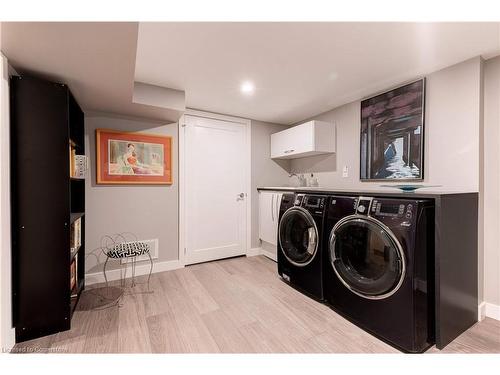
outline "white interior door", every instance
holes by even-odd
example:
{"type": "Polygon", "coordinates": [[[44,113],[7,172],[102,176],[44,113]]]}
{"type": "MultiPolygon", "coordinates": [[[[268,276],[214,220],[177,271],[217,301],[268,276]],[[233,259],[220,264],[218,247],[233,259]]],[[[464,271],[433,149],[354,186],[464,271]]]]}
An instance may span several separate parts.
{"type": "Polygon", "coordinates": [[[246,250],[247,222],[246,224],[247,198],[246,184],[247,178],[247,166],[246,125],[239,123],[186,115],[184,130],[184,222],[185,263],[190,264],[246,254],[246,250]]]}

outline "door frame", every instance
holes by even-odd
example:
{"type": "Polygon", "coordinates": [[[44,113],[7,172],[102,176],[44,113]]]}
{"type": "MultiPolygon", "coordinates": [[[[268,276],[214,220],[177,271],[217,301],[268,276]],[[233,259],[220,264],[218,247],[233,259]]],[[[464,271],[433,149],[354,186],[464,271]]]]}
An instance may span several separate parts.
{"type": "Polygon", "coordinates": [[[186,143],[184,131],[186,116],[190,116],[230,122],[241,124],[245,126],[245,191],[245,209],[246,213],[245,218],[246,223],[245,254],[248,255],[251,249],[251,120],[242,118],[213,113],[191,109],[187,109],[178,121],[178,137],[179,141],[178,146],[179,168],[178,174],[179,192],[179,239],[178,258],[181,266],[185,266],[186,238],[185,205],[185,157],[186,143]]]}

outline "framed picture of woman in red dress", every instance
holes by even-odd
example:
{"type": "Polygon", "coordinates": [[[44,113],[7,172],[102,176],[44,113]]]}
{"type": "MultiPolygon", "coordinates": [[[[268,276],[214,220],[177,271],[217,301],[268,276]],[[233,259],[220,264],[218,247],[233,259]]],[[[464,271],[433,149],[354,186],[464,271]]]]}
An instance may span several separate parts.
{"type": "Polygon", "coordinates": [[[172,184],[172,138],[167,136],[102,129],[96,129],[97,168],[97,184],[172,184]]]}

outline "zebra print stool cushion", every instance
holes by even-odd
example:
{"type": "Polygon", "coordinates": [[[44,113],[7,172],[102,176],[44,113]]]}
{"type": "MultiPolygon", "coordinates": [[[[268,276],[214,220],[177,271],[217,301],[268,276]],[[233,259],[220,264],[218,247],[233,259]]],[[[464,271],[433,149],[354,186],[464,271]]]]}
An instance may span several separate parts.
{"type": "Polygon", "coordinates": [[[106,253],[108,257],[113,258],[121,258],[134,257],[149,253],[150,249],[148,244],[144,242],[138,242],[121,243],[114,246],[106,253]]]}

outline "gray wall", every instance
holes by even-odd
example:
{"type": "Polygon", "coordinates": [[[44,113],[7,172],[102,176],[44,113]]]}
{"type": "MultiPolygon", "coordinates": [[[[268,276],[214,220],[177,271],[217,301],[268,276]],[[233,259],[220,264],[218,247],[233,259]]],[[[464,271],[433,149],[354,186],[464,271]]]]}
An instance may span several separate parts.
{"type": "MultiPolygon", "coordinates": [[[[93,256],[88,254],[100,246],[100,240],[102,235],[129,231],[134,233],[141,239],[159,239],[158,262],[178,259],[178,130],[177,123],[169,124],[161,124],[152,122],[116,117],[112,115],[92,115],[85,118],[86,144],[86,153],[90,158],[90,172],[86,182],[86,250],[87,254],[86,267],[88,273],[100,271],[104,260],[102,256],[99,261],[93,256]],[[162,135],[169,135],[173,137],[172,161],[173,175],[173,185],[126,185],[120,186],[96,185],[95,132],[97,128],[113,129],[127,131],[145,132],[162,135]]],[[[119,264],[115,262],[109,268],[116,268],[119,264]]]]}
{"type": "MultiPolygon", "coordinates": [[[[479,137],[480,99],[480,75],[481,63],[480,58],[475,58],[434,73],[427,76],[425,130],[425,157],[424,164],[425,183],[441,185],[448,189],[479,191],[479,137]]],[[[361,182],[359,177],[360,133],[360,100],[342,106],[311,118],[335,123],[337,130],[337,152],[332,155],[294,159],[291,163],[291,170],[296,173],[315,173],[321,186],[335,188],[373,188],[379,186],[381,182],[361,182]],[[349,175],[346,179],[342,177],[342,166],[349,167],[349,175]]]]}
{"type": "Polygon", "coordinates": [[[259,207],[257,187],[264,186],[284,186],[288,184],[288,171],[290,167],[290,161],[286,160],[277,160],[275,161],[270,158],[270,134],[289,128],[286,126],[273,124],[251,120],[251,177],[252,221],[251,226],[252,230],[251,237],[251,248],[260,247],[258,229],[258,209],[259,207]]]}
{"type": "Polygon", "coordinates": [[[500,140],[500,56],[484,62],[484,188],[484,300],[489,303],[500,305],[500,241],[498,235],[500,228],[500,201],[499,197],[500,189],[499,175],[500,171],[500,154],[499,150],[500,140]]]}
{"type": "MultiPolygon", "coordinates": [[[[90,159],[90,178],[86,182],[86,227],[87,273],[100,272],[104,259],[101,255],[99,261],[90,253],[100,246],[101,235],[132,230],[141,239],[159,238],[159,261],[178,260],[178,129],[176,123],[167,125],[118,117],[105,114],[86,116],[86,152],[90,159]],[[116,186],[96,185],[95,166],[95,130],[98,128],[116,129],[127,131],[142,131],[173,136],[173,162],[174,184],[170,186],[116,186]]],[[[258,199],[257,186],[280,186],[287,185],[289,161],[273,161],[270,157],[270,134],[283,130],[286,126],[256,121],[251,121],[251,195],[252,201],[251,212],[251,248],[259,247],[258,228],[258,199]]],[[[116,262],[110,269],[118,267],[116,262]]]]}

